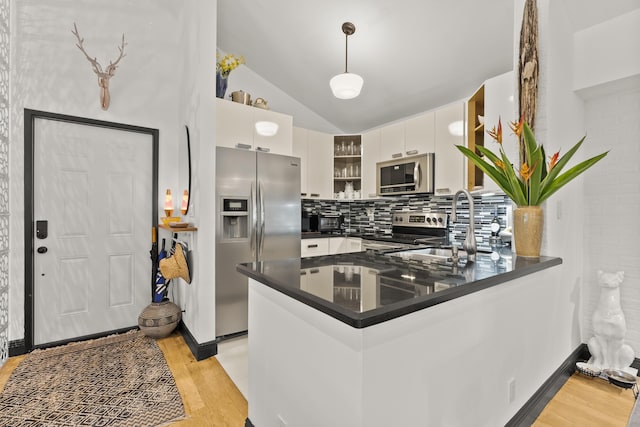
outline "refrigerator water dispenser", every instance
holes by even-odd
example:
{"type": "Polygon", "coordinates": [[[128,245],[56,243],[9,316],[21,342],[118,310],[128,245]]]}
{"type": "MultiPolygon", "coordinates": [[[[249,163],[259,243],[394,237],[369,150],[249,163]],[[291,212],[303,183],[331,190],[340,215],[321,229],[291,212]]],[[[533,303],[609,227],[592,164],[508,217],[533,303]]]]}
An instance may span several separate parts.
{"type": "Polygon", "coordinates": [[[234,199],[224,198],[222,201],[223,209],[222,214],[223,240],[236,239],[247,239],[249,235],[248,232],[249,228],[248,213],[248,199],[232,198],[234,199]]]}

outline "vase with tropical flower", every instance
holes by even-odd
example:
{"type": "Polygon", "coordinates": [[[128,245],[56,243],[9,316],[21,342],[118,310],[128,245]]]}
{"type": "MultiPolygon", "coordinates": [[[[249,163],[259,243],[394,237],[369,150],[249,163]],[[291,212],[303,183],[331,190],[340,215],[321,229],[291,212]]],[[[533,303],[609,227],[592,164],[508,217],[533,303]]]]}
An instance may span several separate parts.
{"type": "Polygon", "coordinates": [[[221,58],[219,54],[216,54],[216,97],[220,98],[224,98],[226,92],[229,74],[240,65],[245,63],[244,57],[240,56],[239,57],[232,54],[228,54],[221,58]]]}
{"type": "Polygon", "coordinates": [[[513,229],[516,255],[527,257],[539,257],[543,223],[543,212],[540,206],[543,202],[565,185],[607,155],[608,151],[583,161],[563,172],[564,168],[583,143],[586,137],[581,139],[561,157],[559,151],[550,156],[548,161],[542,144],[538,144],[530,127],[521,116],[519,121],[509,124],[519,141],[521,137],[520,154],[521,163],[517,171],[503,150],[502,127],[500,118],[496,127],[487,132],[497,143],[499,148],[498,155],[484,146],[476,146],[478,153],[461,145],[456,146],[462,153],[498,185],[501,189],[517,206],[514,212],[514,220],[513,229]]]}

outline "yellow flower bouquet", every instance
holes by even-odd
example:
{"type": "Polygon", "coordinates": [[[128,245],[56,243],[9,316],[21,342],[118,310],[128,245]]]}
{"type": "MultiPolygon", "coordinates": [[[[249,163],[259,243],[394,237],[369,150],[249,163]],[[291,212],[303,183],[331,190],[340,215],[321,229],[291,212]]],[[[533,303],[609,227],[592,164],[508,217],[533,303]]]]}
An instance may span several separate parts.
{"type": "Polygon", "coordinates": [[[245,60],[243,56],[238,57],[232,54],[228,54],[220,59],[220,55],[216,53],[216,72],[220,74],[223,78],[227,78],[231,72],[239,66],[245,63],[245,60]]]}

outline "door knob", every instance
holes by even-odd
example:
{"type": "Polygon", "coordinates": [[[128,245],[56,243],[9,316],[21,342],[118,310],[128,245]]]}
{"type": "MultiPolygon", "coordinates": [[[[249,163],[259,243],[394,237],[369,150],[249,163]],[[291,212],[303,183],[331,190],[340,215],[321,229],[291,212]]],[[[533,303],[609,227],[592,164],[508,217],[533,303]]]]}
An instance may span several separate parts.
{"type": "Polygon", "coordinates": [[[48,250],[48,248],[47,247],[41,246],[42,247],[38,247],[37,250],[38,253],[43,254],[47,252],[48,250]]]}

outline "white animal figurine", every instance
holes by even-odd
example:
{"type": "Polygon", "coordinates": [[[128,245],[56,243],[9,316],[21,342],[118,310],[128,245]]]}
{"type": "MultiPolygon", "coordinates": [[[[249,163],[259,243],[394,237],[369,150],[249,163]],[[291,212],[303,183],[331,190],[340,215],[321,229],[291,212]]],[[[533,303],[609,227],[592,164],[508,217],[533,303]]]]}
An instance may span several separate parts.
{"type": "Polygon", "coordinates": [[[588,348],[592,356],[588,363],[604,369],[622,369],[629,366],[633,362],[635,355],[633,349],[623,342],[626,332],[626,321],[621,308],[619,287],[624,278],[624,272],[606,273],[599,270],[597,274],[601,290],[600,298],[593,319],[593,323],[595,336],[588,341],[588,348]]]}

